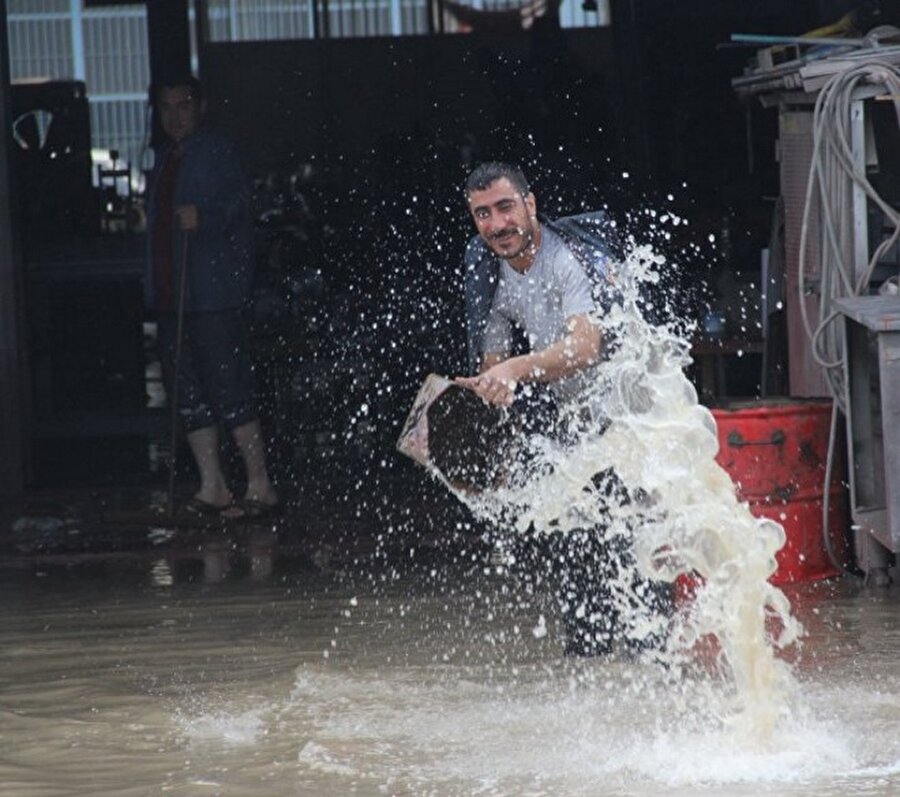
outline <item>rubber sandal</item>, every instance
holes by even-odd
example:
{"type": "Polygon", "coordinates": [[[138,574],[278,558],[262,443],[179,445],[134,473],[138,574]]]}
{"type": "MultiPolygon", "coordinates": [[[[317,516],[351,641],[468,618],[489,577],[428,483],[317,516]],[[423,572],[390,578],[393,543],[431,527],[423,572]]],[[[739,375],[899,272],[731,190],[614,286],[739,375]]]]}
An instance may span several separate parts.
{"type": "Polygon", "coordinates": [[[266,519],[276,515],[280,510],[280,504],[270,504],[254,499],[245,499],[238,504],[242,513],[236,517],[253,520],[266,519]]]}
{"type": "Polygon", "coordinates": [[[229,508],[230,505],[222,506],[215,505],[197,497],[192,497],[185,505],[185,511],[198,516],[208,518],[220,516],[223,511],[229,508]]]}

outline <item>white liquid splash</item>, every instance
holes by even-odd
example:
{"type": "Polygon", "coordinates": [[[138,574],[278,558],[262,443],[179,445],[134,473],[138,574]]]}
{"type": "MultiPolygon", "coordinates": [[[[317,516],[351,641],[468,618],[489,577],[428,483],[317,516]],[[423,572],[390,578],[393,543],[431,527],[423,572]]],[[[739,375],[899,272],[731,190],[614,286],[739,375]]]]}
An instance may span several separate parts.
{"type": "MultiPolygon", "coordinates": [[[[696,392],[683,371],[689,360],[689,345],[675,323],[652,325],[641,315],[641,287],[658,282],[663,259],[646,247],[636,247],[617,271],[622,300],[601,321],[605,339],[615,341],[583,404],[599,407],[609,426],[583,423],[584,407],[571,408],[565,425],[578,433],[564,445],[542,438],[531,441],[529,475],[486,497],[461,496],[476,512],[495,518],[514,516],[518,534],[564,534],[575,529],[600,529],[608,538],[633,536],[638,569],[645,578],[673,582],[681,573],[694,573],[702,584],[693,601],[672,619],[633,617],[635,635],[659,633],[661,624],[669,623],[664,661],[675,672],[682,672],[700,646],[716,649],[714,671],[734,688],[710,690],[718,702],[703,709],[745,745],[768,747],[776,737],[795,688],[790,668],[775,652],[798,642],[802,630],[782,592],[767,581],[776,569],[775,554],[785,541],[783,529],[775,522],[753,518],[746,504],[738,502],[730,476],[715,462],[718,446],[712,413],[698,403],[696,392]],[[601,495],[595,475],[610,468],[626,485],[631,499],[618,504],[601,495]]],[[[632,578],[625,573],[615,587],[621,611],[628,612],[632,578]]]]}

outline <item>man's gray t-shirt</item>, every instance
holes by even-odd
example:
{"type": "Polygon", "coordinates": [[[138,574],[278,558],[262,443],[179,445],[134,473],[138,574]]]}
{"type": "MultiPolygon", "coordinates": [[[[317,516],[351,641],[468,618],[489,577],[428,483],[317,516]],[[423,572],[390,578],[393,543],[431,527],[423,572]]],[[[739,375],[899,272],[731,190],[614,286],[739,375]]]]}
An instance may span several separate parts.
{"type": "MultiPolygon", "coordinates": [[[[565,337],[569,331],[565,322],[574,315],[595,313],[599,308],[593,297],[592,284],[584,269],[560,237],[543,226],[540,249],[531,267],[523,275],[516,271],[504,260],[500,261],[499,282],[488,317],[481,347],[485,353],[507,355],[512,347],[512,328],[514,324],[526,333],[531,351],[543,350],[565,337]]],[[[578,393],[589,382],[593,367],[549,384],[558,399],[566,400],[578,393]]]]}

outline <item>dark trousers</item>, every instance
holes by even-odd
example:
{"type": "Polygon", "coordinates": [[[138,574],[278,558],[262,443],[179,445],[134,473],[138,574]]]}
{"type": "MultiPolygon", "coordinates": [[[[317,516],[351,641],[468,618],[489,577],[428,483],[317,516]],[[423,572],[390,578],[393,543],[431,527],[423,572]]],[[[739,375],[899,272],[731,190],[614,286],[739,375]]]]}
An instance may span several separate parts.
{"type": "Polygon", "coordinates": [[[631,654],[660,648],[665,642],[664,634],[645,632],[645,621],[666,616],[671,612],[671,585],[646,579],[637,572],[632,540],[620,536],[606,537],[608,529],[595,528],[556,535],[550,542],[548,552],[555,564],[551,577],[552,587],[565,628],[565,649],[568,654],[593,655],[609,653],[618,645],[631,654]]]}
{"type": "MultiPolygon", "coordinates": [[[[254,382],[245,326],[239,309],[210,312],[185,313],[178,371],[178,396],[179,412],[187,432],[209,427],[221,422],[229,431],[258,418],[254,397],[254,382]]],[[[158,318],[158,347],[166,390],[171,397],[174,383],[177,340],[177,319],[174,313],[161,313],[158,318]]]]}
{"type": "Polygon", "coordinates": [[[541,582],[556,601],[565,630],[565,652],[572,655],[600,655],[612,652],[617,646],[632,654],[660,649],[666,642],[664,633],[646,633],[646,622],[668,617],[673,609],[671,584],[649,580],[638,572],[634,551],[634,533],[640,533],[640,513],[635,513],[629,522],[619,521],[614,525],[607,520],[610,506],[633,505],[633,499],[614,473],[607,471],[595,476],[599,515],[598,523],[591,528],[554,532],[530,539],[519,545],[514,557],[529,571],[528,578],[541,582]]]}

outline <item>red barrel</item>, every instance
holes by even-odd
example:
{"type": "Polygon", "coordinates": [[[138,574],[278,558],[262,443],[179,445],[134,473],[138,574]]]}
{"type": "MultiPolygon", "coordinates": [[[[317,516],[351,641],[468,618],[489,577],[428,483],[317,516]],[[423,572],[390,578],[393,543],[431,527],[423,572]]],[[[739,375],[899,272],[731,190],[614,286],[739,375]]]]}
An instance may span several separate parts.
{"type": "MultiPolygon", "coordinates": [[[[718,427],[719,452],[716,459],[736,483],[738,499],[747,502],[752,515],[778,521],[785,529],[786,543],[776,555],[778,568],[769,581],[778,584],[812,581],[838,575],[840,571],[829,558],[822,532],[827,452],[832,410],[832,401],[784,398],[735,403],[711,410],[718,427]]],[[[836,445],[829,493],[829,533],[832,549],[841,561],[845,561],[848,536],[843,445],[836,445]]]]}

